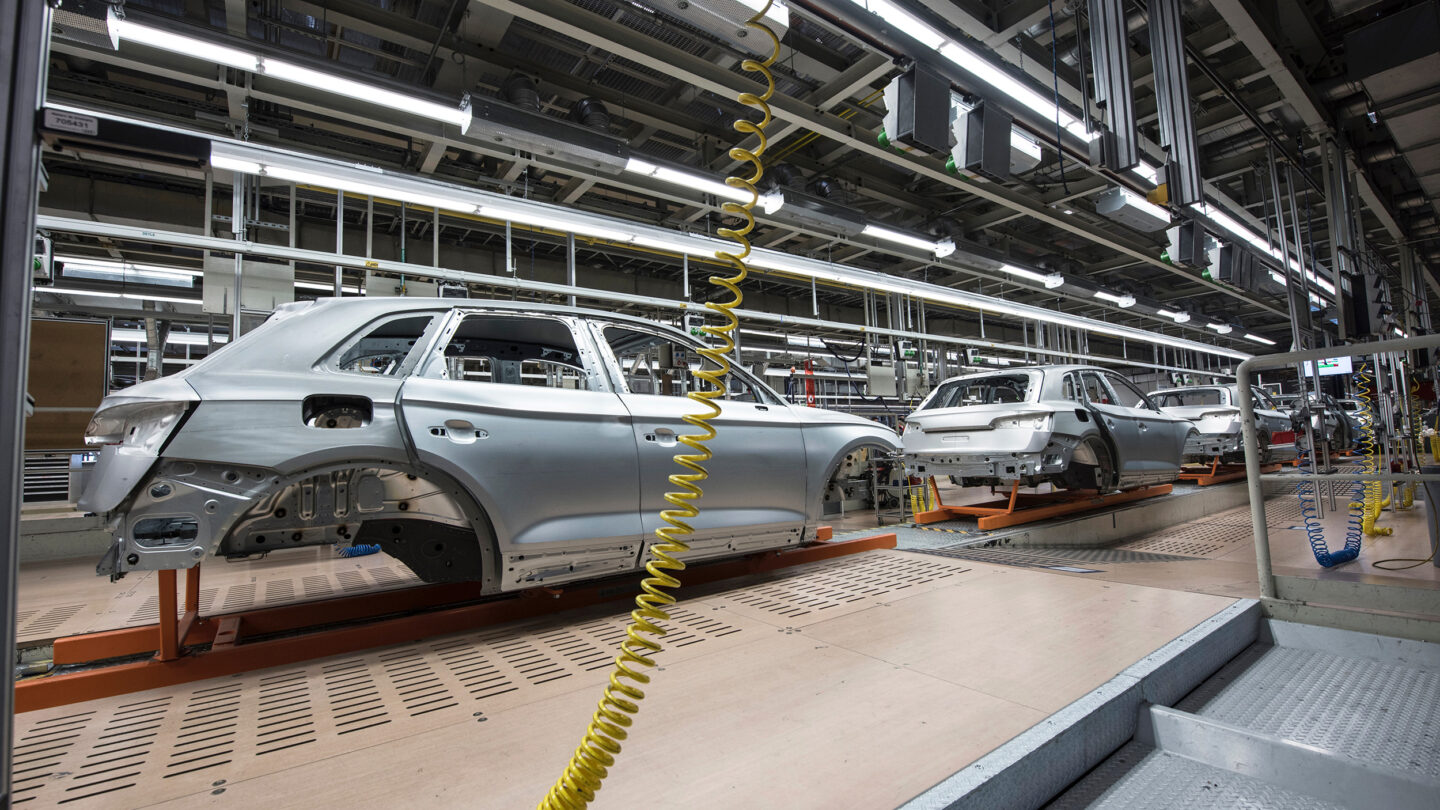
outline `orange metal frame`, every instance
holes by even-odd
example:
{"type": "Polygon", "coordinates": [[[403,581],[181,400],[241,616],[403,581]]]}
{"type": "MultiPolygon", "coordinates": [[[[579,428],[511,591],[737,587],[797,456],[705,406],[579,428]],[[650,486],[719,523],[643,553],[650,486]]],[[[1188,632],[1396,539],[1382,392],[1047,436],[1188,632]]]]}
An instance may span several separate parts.
{"type": "MultiPolygon", "coordinates": [[[[455,583],[283,606],[215,617],[201,617],[198,610],[200,575],[198,566],[186,572],[184,615],[177,618],[176,572],[159,572],[160,624],[57,639],[54,643],[55,665],[91,663],[155,652],[151,659],[104,664],[76,672],[20,681],[15,687],[15,712],[31,711],[320,658],[631,598],[637,590],[639,574],[570,589],[539,588],[508,596],[478,600],[474,583],[455,583]]],[[[685,585],[694,586],[872,550],[896,547],[895,533],[831,542],[830,527],[821,527],[815,543],[793,549],[765,552],[692,566],[684,574],[685,585]]]]}
{"type": "MultiPolygon", "coordinates": [[[[1181,480],[1194,482],[1200,486],[1206,486],[1238,480],[1247,477],[1244,464],[1221,464],[1216,457],[1209,468],[1201,467],[1184,467],[1178,477],[1181,480]]],[[[1281,462],[1267,465],[1262,465],[1260,469],[1261,474],[1276,472],[1282,468],[1281,462]]]]}
{"type": "Polygon", "coordinates": [[[937,523],[963,516],[978,517],[979,530],[993,530],[1106,507],[1167,494],[1173,490],[1170,484],[1148,486],[1105,495],[1101,495],[1092,490],[1043,493],[1019,493],[1019,481],[1013,483],[1007,499],[977,505],[955,506],[943,504],[932,476],[930,483],[936,508],[915,515],[915,522],[921,524],[937,523]]]}

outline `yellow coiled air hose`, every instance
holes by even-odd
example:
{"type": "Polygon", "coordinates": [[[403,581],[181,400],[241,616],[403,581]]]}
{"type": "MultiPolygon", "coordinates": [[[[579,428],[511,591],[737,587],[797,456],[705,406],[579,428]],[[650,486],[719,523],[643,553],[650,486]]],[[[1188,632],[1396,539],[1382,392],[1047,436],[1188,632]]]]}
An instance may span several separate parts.
{"type": "MultiPolygon", "coordinates": [[[[1407,459],[1407,468],[1410,460],[1418,460],[1419,454],[1424,452],[1424,439],[1421,433],[1421,424],[1419,418],[1419,412],[1420,402],[1417,395],[1419,386],[1410,374],[1407,367],[1406,377],[1411,380],[1408,393],[1409,403],[1407,422],[1407,430],[1412,451],[1407,459]]],[[[1397,508],[1407,510],[1413,508],[1417,488],[1417,484],[1413,482],[1406,482],[1401,487],[1401,501],[1397,508]]]]}
{"type": "Polygon", "coordinates": [[[710,277],[709,282],[731,293],[728,302],[706,302],[706,308],[723,318],[721,325],[706,325],[702,330],[718,344],[699,350],[707,362],[695,375],[711,385],[710,389],[691,391],[687,396],[705,409],[705,413],[684,415],[684,421],[700,432],[681,436],[677,440],[694,452],[675,454],[674,461],[689,472],[670,474],[668,481],[678,489],[663,496],[672,507],[659,515],[666,524],[655,531],[659,540],[650,546],[650,560],[627,630],[602,697],[582,740],[559,779],[540,803],[539,810],[579,810],[591,803],[620,752],[645,693],[638,687],[650,683],[650,675],[642,670],[656,665],[650,655],[662,649],[657,639],[668,632],[656,623],[670,619],[665,609],[677,601],[666,589],[678,588],[681,582],[668,572],[684,571],[685,565],[677,556],[690,550],[683,538],[694,533],[688,522],[699,514],[698,504],[709,472],[701,465],[713,457],[706,443],[718,435],[710,421],[722,412],[714,400],[724,397],[738,320],[733,311],[744,301],[738,285],[746,279],[751,248],[748,236],[755,226],[753,208],[758,200],[757,184],[765,173],[761,159],[768,144],[764,130],[772,120],[769,102],[776,88],[770,68],[778,57],[779,41],[774,32],[761,22],[772,3],[768,2],[745,23],[771,41],[770,56],[763,61],[747,59],[742,64],[744,70],[761,75],[766,88],[762,94],[740,93],[737,100],[763,113],[759,123],[739,118],[731,125],[738,133],[759,137],[756,149],[731,148],[729,157],[751,167],[750,176],[728,176],[726,184],[751,192],[747,203],[727,201],[721,206],[724,213],[744,221],[743,227],[718,229],[718,234],[737,243],[738,252],[717,251],[716,258],[730,265],[734,275],[710,277]]]}
{"type": "MultiPolygon", "coordinates": [[[[1365,459],[1364,475],[1377,475],[1379,470],[1379,450],[1375,435],[1375,428],[1379,414],[1372,404],[1369,376],[1363,368],[1356,376],[1356,397],[1370,414],[1362,429],[1361,447],[1365,459]]],[[[1364,481],[1362,530],[1365,536],[1384,536],[1393,534],[1393,528],[1379,527],[1375,525],[1385,504],[1382,500],[1382,483],[1377,480],[1364,481]]]]}

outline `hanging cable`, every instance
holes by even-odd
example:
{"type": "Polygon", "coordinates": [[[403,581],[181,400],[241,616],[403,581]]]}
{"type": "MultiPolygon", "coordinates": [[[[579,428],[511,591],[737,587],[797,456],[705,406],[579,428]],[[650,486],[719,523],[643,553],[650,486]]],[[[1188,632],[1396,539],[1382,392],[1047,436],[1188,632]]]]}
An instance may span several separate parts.
{"type": "Polygon", "coordinates": [[[724,201],[721,211],[744,223],[739,227],[718,229],[718,235],[735,242],[738,250],[716,251],[716,257],[734,270],[731,276],[712,276],[708,281],[731,294],[729,301],[705,303],[706,308],[724,319],[720,325],[705,325],[701,330],[715,342],[698,351],[706,361],[696,375],[711,387],[686,394],[706,411],[682,417],[697,432],[677,437],[692,452],[675,454],[674,461],[688,472],[671,474],[668,480],[676,489],[663,496],[672,507],[659,513],[665,525],[655,530],[658,540],[648,548],[651,558],[628,626],[604,693],[582,740],[559,779],[539,805],[540,810],[582,810],[593,801],[628,734],[645,693],[640,687],[651,682],[646,670],[656,665],[651,655],[663,647],[657,640],[668,632],[658,624],[671,618],[665,609],[677,601],[671,591],[682,584],[671,572],[683,571],[686,565],[677,557],[690,549],[684,538],[694,533],[688,521],[697,517],[708,471],[701,465],[713,457],[707,445],[718,433],[710,421],[722,413],[715,400],[724,398],[738,320],[734,312],[744,301],[738,285],[748,276],[746,261],[752,250],[748,237],[755,225],[753,209],[758,200],[757,185],[764,175],[763,155],[768,144],[765,131],[772,119],[769,101],[777,87],[770,69],[779,54],[779,39],[762,21],[772,2],[768,0],[745,24],[770,40],[771,52],[765,60],[744,59],[743,70],[760,74],[766,87],[763,93],[740,92],[738,101],[761,112],[760,122],[739,118],[732,123],[734,131],[759,138],[755,150],[735,146],[729,152],[731,159],[750,166],[750,176],[729,176],[726,184],[749,192],[748,202],[724,201]]]}
{"type": "Polygon", "coordinates": [[[1066,176],[1065,169],[1060,113],[1060,97],[1058,81],[1058,59],[1053,0],[1049,0],[1049,19],[1051,30],[1052,73],[1055,107],[1056,144],[1062,186],[1065,194],[1069,196],[1068,180],[1066,176]]]}

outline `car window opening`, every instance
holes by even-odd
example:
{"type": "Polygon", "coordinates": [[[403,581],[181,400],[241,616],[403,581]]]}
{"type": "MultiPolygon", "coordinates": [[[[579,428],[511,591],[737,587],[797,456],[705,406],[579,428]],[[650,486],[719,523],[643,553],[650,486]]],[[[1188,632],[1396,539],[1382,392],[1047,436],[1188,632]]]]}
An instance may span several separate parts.
{"type": "Polygon", "coordinates": [[[394,376],[429,326],[434,317],[432,312],[420,315],[404,316],[385,320],[345,350],[337,362],[341,371],[362,373],[383,376],[394,376]]]}
{"type": "Polygon", "coordinates": [[[1222,392],[1219,388],[1196,388],[1152,394],[1158,407],[1166,407],[1220,406],[1225,404],[1222,392]]]}
{"type": "MultiPolygon", "coordinates": [[[[711,386],[696,374],[702,367],[703,357],[691,347],[660,334],[609,325],[603,331],[604,338],[613,353],[622,373],[624,386],[629,393],[682,397],[693,391],[709,390],[711,386]]],[[[762,395],[742,376],[731,372],[726,378],[726,400],[759,403],[762,395]]]]}
{"type": "Polygon", "coordinates": [[[439,364],[439,377],[472,382],[535,386],[556,389],[589,390],[588,379],[571,331],[563,322],[551,319],[480,315],[468,315],[461,323],[443,349],[444,364],[439,364]]]}
{"type": "Polygon", "coordinates": [[[948,381],[939,386],[935,395],[920,408],[924,410],[965,407],[969,406],[1024,402],[1029,400],[1035,375],[1028,373],[1011,373],[959,379],[948,381]]]}

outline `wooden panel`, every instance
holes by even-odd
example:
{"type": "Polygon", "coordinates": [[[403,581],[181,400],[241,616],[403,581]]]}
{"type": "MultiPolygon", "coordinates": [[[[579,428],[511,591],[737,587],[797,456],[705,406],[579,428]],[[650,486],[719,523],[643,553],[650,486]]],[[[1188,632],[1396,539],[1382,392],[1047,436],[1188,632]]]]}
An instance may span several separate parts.
{"type": "MultiPolygon", "coordinates": [[[[691,591],[677,608],[641,716],[595,807],[771,808],[895,807],[1033,724],[1054,707],[1083,692],[1232,602],[1227,600],[889,551],[878,551],[756,577],[708,593],[691,591]]],[[[16,806],[38,807],[71,801],[84,808],[191,807],[510,808],[534,806],[563,766],[593,711],[627,617],[611,605],[220,679],[18,715],[16,806]]]]}
{"type": "Polygon", "coordinates": [[[28,391],[35,400],[35,413],[26,420],[24,449],[29,450],[61,450],[82,448],[85,429],[94,410],[106,393],[109,330],[106,321],[34,319],[31,326],[28,391]]]}

